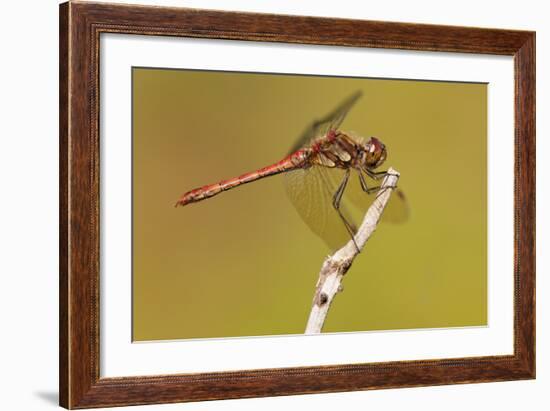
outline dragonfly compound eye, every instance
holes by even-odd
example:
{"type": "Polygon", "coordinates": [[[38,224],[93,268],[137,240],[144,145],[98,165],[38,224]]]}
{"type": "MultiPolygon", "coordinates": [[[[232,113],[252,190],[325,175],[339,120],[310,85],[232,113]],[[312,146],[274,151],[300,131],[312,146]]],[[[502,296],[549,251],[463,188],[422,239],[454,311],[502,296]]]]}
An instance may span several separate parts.
{"type": "Polygon", "coordinates": [[[381,154],[377,162],[376,167],[377,167],[383,164],[386,159],[387,155],[387,152],[385,146],[384,147],[383,145],[381,154]]]}
{"type": "Polygon", "coordinates": [[[367,166],[374,168],[378,167],[385,161],[386,157],[386,149],[384,144],[379,140],[375,137],[371,137],[371,138],[366,145],[366,160],[367,166]]]}

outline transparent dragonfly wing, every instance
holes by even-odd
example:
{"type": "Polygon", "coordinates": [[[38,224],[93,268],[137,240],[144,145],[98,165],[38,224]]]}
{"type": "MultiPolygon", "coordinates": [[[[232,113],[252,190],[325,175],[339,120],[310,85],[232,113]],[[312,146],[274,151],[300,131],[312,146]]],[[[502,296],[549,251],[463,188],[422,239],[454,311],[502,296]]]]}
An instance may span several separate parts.
{"type": "MultiPolygon", "coordinates": [[[[296,170],[286,173],[284,178],[286,191],[288,196],[301,218],[315,235],[320,238],[333,250],[341,247],[350,240],[351,236],[333,205],[333,198],[345,174],[344,170],[315,165],[309,168],[296,170]]],[[[340,204],[340,210],[345,218],[351,225],[354,235],[366,212],[376,197],[376,191],[370,194],[365,193],[361,186],[357,170],[350,170],[350,176],[340,204]]],[[[398,188],[393,194],[383,213],[381,222],[404,223],[409,217],[409,209],[408,204],[402,191],[398,188]]],[[[371,188],[381,183],[365,177],[371,188]]]]}
{"type": "MultiPolygon", "coordinates": [[[[345,170],[335,169],[329,169],[322,166],[315,165],[305,169],[299,169],[286,173],[284,178],[286,191],[288,196],[301,218],[315,235],[323,240],[333,250],[342,246],[350,240],[351,236],[333,204],[334,195],[344,177],[345,170]]],[[[350,225],[354,234],[357,228],[357,218],[350,208],[345,195],[340,204],[340,210],[350,225]]]]}
{"type": "Polygon", "coordinates": [[[292,153],[303,147],[310,145],[315,138],[324,136],[331,130],[338,130],[350,110],[361,96],[363,92],[359,91],[356,91],[331,112],[322,118],[313,122],[302,134],[291,148],[289,153],[292,153]]]}

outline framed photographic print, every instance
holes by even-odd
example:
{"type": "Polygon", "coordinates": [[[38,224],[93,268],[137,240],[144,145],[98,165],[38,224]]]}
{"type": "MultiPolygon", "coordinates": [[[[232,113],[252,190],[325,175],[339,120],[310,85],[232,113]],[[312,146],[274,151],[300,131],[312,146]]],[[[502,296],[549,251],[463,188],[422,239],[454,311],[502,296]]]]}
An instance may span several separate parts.
{"type": "Polygon", "coordinates": [[[60,404],[68,409],[525,379],[535,378],[535,32],[79,2],[60,5],[60,404]]]}

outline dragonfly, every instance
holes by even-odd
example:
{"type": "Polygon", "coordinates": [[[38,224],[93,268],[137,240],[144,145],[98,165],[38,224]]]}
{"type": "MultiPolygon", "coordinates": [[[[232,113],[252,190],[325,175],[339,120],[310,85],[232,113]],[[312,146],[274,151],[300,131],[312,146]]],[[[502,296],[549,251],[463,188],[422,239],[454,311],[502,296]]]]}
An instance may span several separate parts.
{"type": "MultiPolygon", "coordinates": [[[[387,158],[387,147],[382,141],[373,136],[367,140],[350,132],[342,131],[340,128],[347,114],[363,94],[359,91],[352,94],[328,114],[309,125],[292,147],[286,157],[275,163],[239,176],[203,186],[186,192],[176,201],[176,207],[198,202],[211,198],[225,191],[271,176],[285,174],[285,186],[287,194],[302,219],[312,231],[333,249],[342,245],[344,240],[352,239],[357,247],[355,236],[357,230],[358,212],[364,212],[376,196],[370,195],[380,189],[379,183],[386,175],[388,171],[378,171],[387,158]],[[356,175],[355,184],[351,183],[351,175],[356,175]]],[[[408,218],[408,207],[404,193],[397,188],[395,194],[384,212],[383,221],[402,222],[408,218]]]]}

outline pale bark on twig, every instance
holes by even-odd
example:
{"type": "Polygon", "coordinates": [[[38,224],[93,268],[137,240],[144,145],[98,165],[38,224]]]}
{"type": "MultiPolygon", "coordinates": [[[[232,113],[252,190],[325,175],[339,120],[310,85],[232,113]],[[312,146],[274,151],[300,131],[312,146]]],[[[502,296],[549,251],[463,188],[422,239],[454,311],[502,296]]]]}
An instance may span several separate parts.
{"type": "Polygon", "coordinates": [[[305,332],[307,334],[316,334],[321,332],[330,307],[335,296],[339,292],[343,289],[341,284],[343,277],[352,265],[354,259],[364,247],[366,243],[377,227],[379,221],[392,193],[397,185],[400,173],[390,168],[385,176],[374,201],[369,208],[355,236],[356,247],[352,239],[348,243],[334,253],[325,260],[320,271],[312,306],[305,332]]]}

